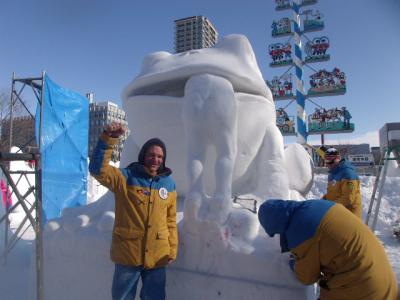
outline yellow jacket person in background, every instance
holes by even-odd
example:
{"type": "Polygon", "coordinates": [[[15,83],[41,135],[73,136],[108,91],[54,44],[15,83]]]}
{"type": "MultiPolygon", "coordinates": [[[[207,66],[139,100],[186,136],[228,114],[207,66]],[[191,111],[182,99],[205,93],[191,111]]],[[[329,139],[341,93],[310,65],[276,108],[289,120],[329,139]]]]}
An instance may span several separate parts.
{"type": "Polygon", "coordinates": [[[177,197],[174,180],[169,175],[173,172],[165,166],[166,156],[166,148],[163,142],[157,138],[151,139],[144,144],[139,154],[138,161],[131,164],[125,168],[117,168],[109,165],[114,145],[119,142],[119,138],[126,130],[118,123],[112,123],[106,127],[104,132],[100,137],[91,159],[89,167],[90,173],[102,184],[111,190],[115,196],[115,222],[113,232],[111,250],[111,258],[115,264],[115,269],[112,287],[112,299],[134,299],[139,278],[140,276],[142,280],[141,299],[150,299],[159,300],[165,299],[166,265],[176,259],[177,254],[178,240],[176,221],[176,201],[177,197]]]}
{"type": "Polygon", "coordinates": [[[327,193],[322,197],[324,199],[336,202],[341,204],[361,219],[362,217],[362,210],[360,182],[359,178],[352,164],[346,160],[341,158],[341,156],[337,149],[331,147],[322,152],[318,151],[319,153],[324,159],[325,165],[329,168],[328,178],[327,193]]]}
{"type": "Polygon", "coordinates": [[[269,236],[280,235],[282,253],[290,250],[294,257],[290,264],[297,277],[302,283],[307,285],[318,282],[320,286],[320,300],[395,300],[398,292],[397,280],[381,243],[362,221],[342,206],[330,201],[320,200],[294,201],[286,200],[268,200],[261,205],[259,211],[259,221],[269,236]]]}

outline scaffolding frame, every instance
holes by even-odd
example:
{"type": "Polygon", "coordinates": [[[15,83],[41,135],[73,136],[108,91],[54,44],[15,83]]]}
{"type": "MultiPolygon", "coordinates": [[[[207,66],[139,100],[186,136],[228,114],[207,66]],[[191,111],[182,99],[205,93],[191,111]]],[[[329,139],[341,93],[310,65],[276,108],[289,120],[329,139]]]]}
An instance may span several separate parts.
{"type": "Polygon", "coordinates": [[[41,182],[42,174],[40,157],[42,141],[42,123],[44,91],[45,81],[45,73],[43,70],[41,77],[25,78],[17,78],[13,72],[9,111],[9,152],[0,151],[0,168],[7,181],[7,184],[12,190],[11,194],[17,198],[15,204],[10,207],[6,204],[5,211],[5,215],[0,217],[0,227],[4,221],[5,231],[5,238],[4,249],[0,249],[0,260],[3,264],[7,264],[7,256],[22,237],[24,233],[20,234],[22,230],[32,226],[35,234],[36,285],[36,296],[37,300],[44,300],[43,280],[44,276],[43,238],[42,229],[43,222],[42,213],[42,189],[41,182]],[[28,107],[27,102],[22,93],[28,87],[30,87],[35,97],[40,108],[39,130],[37,140],[39,143],[38,148],[27,146],[35,139],[35,135],[31,137],[22,145],[17,153],[11,153],[11,148],[13,145],[13,137],[14,107],[19,102],[33,120],[35,120],[35,114],[30,111],[28,107]],[[9,237],[8,233],[10,228],[9,215],[17,206],[22,206],[25,215],[15,232],[9,237]],[[29,171],[21,170],[11,171],[8,164],[13,161],[23,161],[27,162],[32,161],[36,164],[34,171],[29,171]],[[27,191],[22,195],[18,188],[18,182],[24,176],[30,186],[27,191]],[[34,201],[29,208],[27,197],[34,194],[34,201]],[[27,176],[29,174],[34,174],[35,181],[32,185],[27,176]],[[20,175],[16,183],[13,179],[12,174],[20,175]],[[26,149],[25,153],[22,153],[22,149],[26,149]]]}
{"type": "Polygon", "coordinates": [[[373,232],[375,232],[378,217],[384,190],[387,173],[388,165],[389,161],[394,160],[400,165],[400,140],[389,141],[389,145],[385,150],[385,154],[381,159],[375,181],[365,221],[365,224],[370,227],[373,232]],[[389,155],[393,153],[394,157],[392,159],[389,155]],[[372,217],[372,223],[370,222],[372,217]]]}

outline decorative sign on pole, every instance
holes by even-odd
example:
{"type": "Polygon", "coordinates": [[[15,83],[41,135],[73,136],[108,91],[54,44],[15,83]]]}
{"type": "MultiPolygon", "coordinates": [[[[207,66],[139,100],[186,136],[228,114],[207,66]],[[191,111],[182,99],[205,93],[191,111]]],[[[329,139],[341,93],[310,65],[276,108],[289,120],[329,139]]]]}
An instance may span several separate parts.
{"type": "Polygon", "coordinates": [[[278,10],[282,10],[289,9],[291,6],[290,0],[276,0],[276,5],[275,9],[278,10]]]}
{"type": "Polygon", "coordinates": [[[325,53],[329,47],[330,46],[328,37],[324,36],[320,37],[317,37],[312,40],[307,42],[305,47],[305,51],[307,55],[305,58],[305,62],[307,63],[316,62],[326,61],[330,59],[330,55],[325,53]]]}
{"type": "Polygon", "coordinates": [[[308,118],[308,133],[311,134],[337,133],[350,132],[354,132],[354,124],[349,122],[352,117],[349,111],[344,107],[339,108],[335,107],[327,110],[324,108],[316,108],[314,113],[310,114],[308,118]]]}
{"type": "Polygon", "coordinates": [[[282,100],[293,99],[294,97],[292,90],[292,83],[291,74],[286,74],[280,78],[278,76],[274,76],[272,80],[267,82],[268,87],[270,88],[272,93],[275,100],[282,100]]]}
{"type": "Polygon", "coordinates": [[[338,68],[334,68],[332,72],[329,72],[323,69],[315,73],[310,76],[310,88],[308,91],[308,97],[315,97],[335,95],[341,95],[345,94],[346,90],[346,78],[344,73],[338,68]]]}
{"type": "Polygon", "coordinates": [[[303,32],[307,32],[316,31],[322,30],[324,27],[324,23],[322,19],[322,14],[317,9],[315,12],[312,10],[305,10],[301,15],[305,15],[305,19],[303,22],[303,32]]]}
{"type": "Polygon", "coordinates": [[[279,129],[284,136],[291,135],[296,135],[295,130],[294,116],[289,116],[285,110],[283,109],[285,108],[280,108],[276,110],[276,124],[279,129]]]}
{"type": "MultiPolygon", "coordinates": [[[[290,0],[275,0],[276,5],[275,9],[278,10],[276,11],[289,9],[291,8],[291,4],[290,0]]],[[[301,1],[301,6],[312,5],[317,3],[317,0],[305,0],[301,1]]]]}
{"type": "Polygon", "coordinates": [[[274,37],[291,35],[292,34],[291,27],[290,19],[285,17],[277,21],[273,21],[272,26],[271,24],[272,32],[272,36],[274,37]]]}
{"type": "Polygon", "coordinates": [[[268,50],[273,62],[269,64],[272,67],[278,66],[290,65],[293,63],[292,56],[292,48],[290,43],[286,43],[284,44],[280,43],[276,43],[274,44],[270,44],[268,50]]]}

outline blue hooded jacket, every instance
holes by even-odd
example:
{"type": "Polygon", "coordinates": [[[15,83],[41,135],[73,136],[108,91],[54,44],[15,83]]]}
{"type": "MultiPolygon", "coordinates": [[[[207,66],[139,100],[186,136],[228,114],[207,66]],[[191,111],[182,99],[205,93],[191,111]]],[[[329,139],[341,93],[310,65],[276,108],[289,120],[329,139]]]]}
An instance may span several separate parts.
{"type": "Polygon", "coordinates": [[[272,237],[276,234],[280,234],[280,244],[282,252],[286,252],[296,247],[305,241],[313,237],[322,219],[328,211],[336,203],[329,201],[321,200],[316,200],[297,201],[287,200],[267,200],[261,205],[258,214],[260,223],[263,227],[268,235],[272,237]]]}

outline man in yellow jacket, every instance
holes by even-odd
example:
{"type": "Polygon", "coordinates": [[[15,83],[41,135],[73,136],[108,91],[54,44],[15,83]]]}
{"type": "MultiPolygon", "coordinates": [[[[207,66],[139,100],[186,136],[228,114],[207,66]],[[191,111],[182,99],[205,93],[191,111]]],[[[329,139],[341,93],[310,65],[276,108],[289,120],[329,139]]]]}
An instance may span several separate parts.
{"type": "Polygon", "coordinates": [[[342,158],[338,150],[332,147],[325,149],[321,147],[318,152],[324,160],[325,164],[329,168],[328,178],[327,193],[322,197],[324,199],[336,202],[341,204],[361,219],[362,217],[362,210],[360,181],[355,169],[350,162],[342,158]]]}
{"type": "Polygon", "coordinates": [[[290,250],[294,257],[289,263],[296,276],[302,283],[307,285],[318,282],[320,286],[320,300],[395,300],[398,292],[397,280],[381,243],[363,222],[343,206],[330,201],[320,200],[294,201],[286,200],[268,200],[261,205],[259,211],[259,221],[269,236],[280,235],[282,253],[290,250]]]}
{"type": "Polygon", "coordinates": [[[165,166],[166,156],[166,148],[163,142],[157,138],[150,139],[142,147],[137,161],[124,168],[117,168],[109,165],[114,145],[119,142],[119,138],[126,130],[118,123],[112,123],[106,127],[98,142],[91,159],[89,167],[90,173],[102,184],[111,190],[115,196],[115,221],[112,239],[111,252],[111,259],[115,264],[115,268],[112,286],[112,296],[113,300],[131,299],[135,298],[138,280],[142,279],[141,299],[150,299],[159,300],[165,299],[166,272],[165,266],[177,258],[178,238],[176,220],[176,200],[177,196],[174,182],[170,175],[172,171],[165,166]]]}

